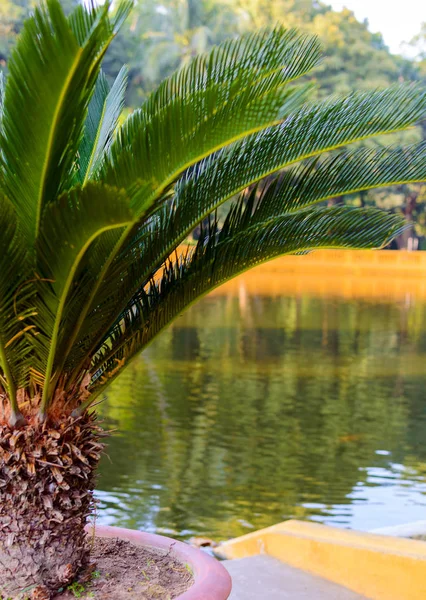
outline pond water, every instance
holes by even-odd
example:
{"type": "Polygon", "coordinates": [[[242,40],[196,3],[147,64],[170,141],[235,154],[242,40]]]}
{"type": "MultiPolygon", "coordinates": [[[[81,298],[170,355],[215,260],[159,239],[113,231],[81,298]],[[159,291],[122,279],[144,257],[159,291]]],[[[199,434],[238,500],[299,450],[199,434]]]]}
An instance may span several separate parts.
{"type": "Polygon", "coordinates": [[[224,293],[206,297],[182,316],[124,372],[109,391],[101,410],[106,426],[118,430],[109,440],[108,456],[102,462],[97,494],[99,501],[97,520],[102,523],[137,528],[185,539],[195,535],[224,540],[292,517],[365,530],[426,518],[426,302],[401,295],[401,299],[354,299],[309,295],[267,295],[224,293]]]}

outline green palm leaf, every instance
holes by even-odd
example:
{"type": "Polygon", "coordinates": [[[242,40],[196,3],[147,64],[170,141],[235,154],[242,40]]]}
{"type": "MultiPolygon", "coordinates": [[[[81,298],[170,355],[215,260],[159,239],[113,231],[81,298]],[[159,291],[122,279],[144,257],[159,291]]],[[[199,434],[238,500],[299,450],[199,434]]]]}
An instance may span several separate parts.
{"type": "MultiPolygon", "coordinates": [[[[113,314],[118,309],[111,301],[113,290],[117,290],[117,277],[120,281],[118,297],[122,303],[124,295],[129,300],[138,289],[203,219],[238,192],[262,178],[267,167],[269,174],[274,166],[272,161],[262,162],[260,168],[256,164],[256,157],[264,154],[242,152],[240,147],[206,162],[179,183],[171,203],[164,204],[151,219],[141,226],[124,253],[117,262],[106,287],[101,290],[107,296],[113,314]]],[[[363,148],[328,156],[322,162],[315,159],[300,164],[285,171],[280,181],[281,194],[275,198],[283,211],[290,212],[332,198],[370,189],[400,184],[426,181],[426,143],[422,142],[411,147],[379,150],[363,148]]],[[[274,164],[285,168],[286,162],[276,153],[274,164]]]]}
{"type": "MultiPolygon", "coordinates": [[[[351,96],[304,107],[297,113],[291,116],[280,126],[267,129],[240,142],[203,161],[192,171],[190,170],[177,186],[177,195],[186,194],[188,185],[200,203],[202,196],[211,195],[213,190],[225,200],[262,178],[301,160],[322,154],[368,138],[408,127],[422,117],[426,100],[425,90],[414,86],[406,86],[365,94],[355,94],[351,96]],[[404,97],[404,109],[396,108],[396,97],[404,97]]],[[[395,158],[395,169],[405,169],[408,165],[405,159],[401,165],[396,155],[388,159],[395,158]]],[[[377,154],[375,157],[381,162],[383,155],[377,154]]],[[[369,158],[375,159],[372,153],[369,158]]]]}
{"type": "MultiPolygon", "coordinates": [[[[203,207],[203,199],[215,197],[212,208],[252,183],[273,172],[300,161],[370,137],[406,128],[418,120],[424,112],[426,92],[417,86],[395,86],[385,91],[356,94],[340,99],[333,99],[314,105],[307,105],[292,114],[280,125],[268,128],[243,140],[229,149],[215,155],[194,169],[197,176],[195,187],[200,187],[196,202],[198,207],[203,207]]],[[[92,299],[89,311],[93,311],[110,296],[108,280],[113,284],[121,278],[119,298],[123,298],[129,288],[126,282],[133,279],[140,285],[140,279],[128,265],[130,261],[136,261],[138,257],[132,256],[133,248],[138,245],[140,232],[130,228],[113,250],[108,268],[102,278],[107,281],[106,290],[100,282],[99,289],[92,299]],[[130,248],[127,254],[119,253],[122,248],[130,248]]],[[[155,194],[161,197],[162,183],[158,189],[152,180],[145,186],[139,178],[136,185],[144,189],[154,187],[155,191],[143,196],[145,210],[151,205],[155,194]]],[[[92,317],[87,317],[82,313],[80,328],[88,344],[95,324],[85,324],[83,320],[93,321],[92,317]]],[[[134,149],[132,166],[139,165],[137,150],[134,149]]],[[[146,156],[145,165],[147,169],[155,168],[146,156]]],[[[120,163],[114,161],[115,174],[120,173],[120,163]]],[[[200,210],[198,222],[209,211],[200,210]]],[[[129,194],[135,194],[134,186],[129,186],[129,194]]],[[[111,313],[117,309],[117,305],[111,305],[111,313]]],[[[87,345],[79,345],[82,354],[87,345]]],[[[224,122],[233,121],[230,114],[224,122]]],[[[164,260],[164,255],[159,255],[158,261],[164,260]]],[[[129,173],[126,181],[132,181],[129,173]]],[[[146,228],[142,225],[142,236],[146,228]]],[[[110,324],[107,319],[102,325],[110,324]]],[[[135,213],[141,211],[138,205],[135,213]]]]}
{"type": "Polygon", "coordinates": [[[123,66],[110,90],[108,83],[105,76],[101,71],[98,78],[93,96],[89,105],[88,114],[85,125],[84,134],[79,150],[79,178],[83,184],[90,179],[94,179],[102,164],[103,158],[108,151],[113,140],[113,136],[116,129],[119,117],[123,109],[127,82],[127,68],[123,66]]]}
{"type": "MultiPolygon", "coordinates": [[[[111,185],[125,189],[131,198],[136,220],[108,252],[109,258],[98,278],[99,284],[106,278],[109,268],[139,221],[169,185],[186,167],[218,149],[248,134],[281,121],[286,115],[303,104],[310,86],[290,87],[286,84],[303,75],[319,61],[320,52],[318,40],[279,27],[271,31],[267,30],[224,44],[208,55],[195,60],[159,89],[140,111],[133,113],[119,131],[98,177],[111,185]],[[235,64],[235,59],[244,55],[245,59],[235,64]],[[234,79],[227,79],[232,74],[234,79]]],[[[73,336],[69,341],[68,352],[85,329],[84,322],[89,311],[96,308],[96,290],[83,310],[73,336]]]]}
{"type": "MultiPolygon", "coordinates": [[[[143,287],[173,251],[205,217],[221,204],[249,185],[268,174],[293,162],[292,139],[286,142],[286,136],[268,138],[268,132],[253,139],[255,143],[247,149],[243,144],[205,161],[180,181],[171,203],[165,203],[150,219],[143,223],[110,269],[107,280],[101,285],[95,301],[96,309],[87,317],[87,323],[83,326],[84,336],[70,357],[69,362],[74,368],[99,341],[99,332],[112,325],[118,314],[139,288],[143,287]],[[269,143],[261,147],[264,136],[269,143]]],[[[280,182],[281,193],[275,197],[282,211],[290,211],[335,197],[369,189],[405,183],[426,181],[425,142],[402,149],[360,149],[329,156],[320,163],[316,160],[298,165],[288,170],[280,182]]],[[[265,210],[276,209],[264,203],[265,210]]]]}
{"type": "Polygon", "coordinates": [[[80,10],[73,16],[74,29],[80,32],[80,43],[64,14],[58,0],[47,0],[45,4],[35,10],[34,17],[26,22],[9,62],[9,72],[4,103],[3,125],[0,140],[4,189],[14,205],[23,230],[31,247],[38,235],[43,206],[69,185],[80,140],[87,106],[95,84],[101,59],[114,33],[113,26],[108,20],[107,5],[94,9],[90,12],[80,10]]]}
{"type": "Polygon", "coordinates": [[[43,216],[38,246],[39,264],[39,271],[43,280],[41,298],[37,305],[38,311],[37,323],[39,328],[37,337],[39,365],[40,372],[45,373],[46,383],[44,390],[46,399],[61,339],[66,341],[66,320],[71,321],[74,326],[73,314],[77,317],[76,303],[88,293],[88,286],[80,288],[82,281],[78,279],[82,272],[87,251],[93,243],[102,233],[124,227],[133,219],[126,193],[102,184],[88,183],[83,189],[77,188],[65,193],[48,206],[43,216]]]}
{"type": "Polygon", "coordinates": [[[378,247],[400,230],[400,219],[371,209],[325,208],[316,204],[329,198],[381,186],[425,180],[425,144],[402,149],[363,150],[358,147],[342,152],[341,148],[370,137],[407,128],[425,115],[426,93],[416,86],[401,86],[380,92],[357,94],[313,104],[307,102],[310,85],[293,85],[319,62],[320,51],[317,39],[278,27],[231,41],[198,58],[164,82],[143,106],[118,127],[126,86],[126,69],[121,71],[111,90],[99,70],[105,51],[132,4],[123,0],[109,17],[109,5],[79,5],[67,20],[58,0],[46,0],[25,26],[12,57],[5,92],[0,91],[0,230],[0,384],[10,399],[14,424],[19,416],[16,393],[43,399],[37,406],[41,420],[64,393],[69,407],[83,410],[138,352],[185,308],[215,286],[258,263],[286,253],[301,253],[317,247],[378,247]],[[209,224],[195,250],[182,259],[168,258],[195,226],[208,218],[209,224]],[[217,207],[252,184],[258,184],[250,197],[244,193],[231,210],[221,229],[214,215],[217,207]],[[91,398],[81,405],[81,386],[91,375],[91,398]]]}
{"type": "Polygon", "coordinates": [[[224,146],[249,134],[280,121],[306,101],[306,94],[310,87],[292,87],[287,84],[305,74],[318,62],[320,54],[318,42],[281,28],[225,43],[208,55],[195,60],[162,86],[142,108],[131,115],[118,133],[117,139],[111,147],[111,155],[102,174],[106,181],[118,187],[125,187],[140,213],[146,210],[150,205],[187,167],[224,146]],[[245,59],[235,63],[236,58],[246,54],[245,59]]]}
{"type": "MultiPolygon", "coordinates": [[[[317,105],[305,105],[298,111],[293,111],[304,99],[304,94],[294,96],[293,88],[279,86],[271,90],[276,102],[275,106],[271,96],[264,97],[261,92],[257,103],[258,88],[253,84],[254,91],[250,86],[235,102],[226,102],[222,108],[205,112],[205,99],[198,108],[177,101],[163,113],[158,113],[156,121],[145,123],[139,113],[133,114],[118,135],[116,143],[111,146],[111,158],[103,176],[114,185],[126,187],[139,212],[146,211],[168,186],[185,170],[219,149],[279,121],[283,123],[240,142],[248,153],[262,152],[258,160],[267,160],[280,155],[285,140],[288,163],[370,137],[404,129],[418,120],[424,111],[425,91],[417,85],[398,86],[379,92],[355,94],[342,99],[332,99],[317,105]],[[249,92],[254,92],[255,100],[251,101],[249,92]],[[396,99],[403,101],[396,110],[396,99]]],[[[196,96],[191,102],[198,101],[196,96]]]]}
{"type": "Polygon", "coordinates": [[[22,286],[25,282],[27,254],[25,245],[18,227],[17,219],[12,206],[5,197],[0,197],[0,350],[1,385],[10,397],[13,408],[17,410],[16,399],[16,390],[27,383],[24,366],[32,349],[28,339],[32,334],[25,321],[28,312],[24,308],[29,300],[28,291],[22,286]]]}
{"type": "Polygon", "coordinates": [[[246,206],[244,196],[235,204],[221,230],[217,232],[217,222],[213,222],[194,250],[180,260],[166,264],[162,278],[141,289],[105,340],[96,354],[91,367],[94,377],[91,390],[95,397],[116,375],[118,366],[122,367],[185,309],[202,296],[231,278],[257,265],[283,254],[299,253],[318,248],[369,248],[380,247],[400,231],[403,225],[402,219],[397,216],[391,217],[376,209],[357,209],[349,207],[324,207],[303,209],[294,213],[272,214],[263,205],[280,204],[277,200],[281,190],[272,186],[258,200],[256,190],[252,192],[246,206]]]}

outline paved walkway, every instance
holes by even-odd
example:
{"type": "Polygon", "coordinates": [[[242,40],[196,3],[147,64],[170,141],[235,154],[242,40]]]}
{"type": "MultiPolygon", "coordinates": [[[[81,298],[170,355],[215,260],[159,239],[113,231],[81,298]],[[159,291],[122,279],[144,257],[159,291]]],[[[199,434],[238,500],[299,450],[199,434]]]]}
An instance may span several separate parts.
{"type": "Polygon", "coordinates": [[[229,600],[369,600],[352,591],[314,575],[309,574],[301,570],[288,566],[273,558],[265,555],[254,556],[254,557],[224,561],[223,564],[231,575],[233,582],[233,590],[229,600]]]}

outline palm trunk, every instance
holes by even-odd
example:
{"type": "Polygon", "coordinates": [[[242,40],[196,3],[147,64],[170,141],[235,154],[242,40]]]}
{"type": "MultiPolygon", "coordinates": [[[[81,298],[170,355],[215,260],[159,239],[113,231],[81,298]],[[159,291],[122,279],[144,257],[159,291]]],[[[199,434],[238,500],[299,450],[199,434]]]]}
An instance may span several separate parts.
{"type": "Polygon", "coordinates": [[[88,541],[84,529],[93,507],[93,493],[95,473],[103,446],[99,441],[102,433],[92,416],[74,418],[67,416],[42,425],[27,425],[23,428],[12,430],[6,425],[0,426],[0,598],[46,600],[61,587],[71,582],[78,571],[87,565],[89,556],[88,541]]]}

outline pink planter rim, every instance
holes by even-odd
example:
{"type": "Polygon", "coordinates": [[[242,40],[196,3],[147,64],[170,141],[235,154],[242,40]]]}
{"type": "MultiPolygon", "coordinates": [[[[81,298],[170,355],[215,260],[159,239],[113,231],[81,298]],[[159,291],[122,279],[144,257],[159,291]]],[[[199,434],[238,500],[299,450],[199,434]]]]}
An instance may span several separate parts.
{"type": "MultiPolygon", "coordinates": [[[[109,538],[118,538],[128,540],[136,545],[142,545],[169,551],[174,558],[190,565],[194,576],[194,583],[187,591],[175,598],[175,600],[225,600],[229,597],[232,586],[231,577],[225,568],[214,558],[202,551],[192,547],[188,544],[167,537],[119,527],[95,525],[95,536],[109,538]]],[[[88,525],[87,530],[92,532],[92,527],[88,525]]]]}

